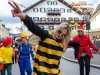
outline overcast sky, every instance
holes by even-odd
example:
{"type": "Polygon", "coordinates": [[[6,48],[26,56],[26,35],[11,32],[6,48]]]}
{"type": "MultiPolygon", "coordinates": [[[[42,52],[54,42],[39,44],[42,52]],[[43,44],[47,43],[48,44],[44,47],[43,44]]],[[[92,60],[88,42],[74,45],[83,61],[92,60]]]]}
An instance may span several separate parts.
{"type": "MultiPolygon", "coordinates": [[[[6,26],[7,27],[9,27],[13,29],[11,32],[13,33],[17,33],[19,32],[15,30],[15,27],[20,27],[21,25],[19,18],[13,18],[11,12],[12,7],[8,4],[8,0],[1,0],[0,3],[0,20],[2,20],[6,26]]],[[[16,0],[14,1],[19,2],[17,3],[22,5],[25,7],[20,6],[22,7],[21,8],[22,10],[26,8],[23,8],[26,7],[27,8],[29,6],[39,0],[16,0]]]]}
{"type": "MultiPolygon", "coordinates": [[[[14,27],[18,26],[17,27],[20,27],[22,25],[20,24],[20,20],[18,18],[14,18],[12,17],[11,10],[13,8],[8,4],[8,0],[0,0],[0,20],[3,20],[3,21],[6,26],[6,27],[9,27],[14,29],[14,27]]],[[[17,3],[22,5],[25,6],[27,8],[28,7],[31,5],[40,0],[14,0],[19,3],[17,3]]],[[[72,0],[76,2],[80,0],[72,0]]],[[[21,8],[22,10],[26,8],[24,8],[21,6],[21,8]]],[[[14,31],[15,33],[18,33],[14,31]]],[[[67,0],[68,1],[68,0],[67,0]]],[[[70,0],[69,1],[70,1],[70,0]]],[[[13,31],[12,32],[13,32],[13,31]]]]}

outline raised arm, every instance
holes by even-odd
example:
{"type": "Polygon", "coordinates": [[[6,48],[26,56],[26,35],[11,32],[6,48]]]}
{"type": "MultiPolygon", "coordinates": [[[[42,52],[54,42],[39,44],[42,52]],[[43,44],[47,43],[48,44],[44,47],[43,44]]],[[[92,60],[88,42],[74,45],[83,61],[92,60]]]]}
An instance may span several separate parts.
{"type": "Polygon", "coordinates": [[[33,22],[31,18],[24,13],[22,12],[17,3],[13,1],[9,1],[8,3],[13,7],[12,13],[13,17],[19,17],[24,23],[30,31],[41,38],[41,39],[45,39],[47,37],[48,33],[48,32],[40,28],[38,25],[33,22]]]}
{"type": "Polygon", "coordinates": [[[96,48],[96,47],[91,41],[89,37],[87,35],[88,39],[88,42],[90,47],[94,49],[93,50],[97,51],[95,52],[100,52],[98,48],[96,48]]]}

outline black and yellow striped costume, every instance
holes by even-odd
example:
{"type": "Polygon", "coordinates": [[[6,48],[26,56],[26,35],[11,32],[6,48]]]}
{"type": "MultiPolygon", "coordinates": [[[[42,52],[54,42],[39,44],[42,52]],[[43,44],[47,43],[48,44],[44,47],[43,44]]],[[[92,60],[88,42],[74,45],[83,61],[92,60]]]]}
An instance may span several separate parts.
{"type": "Polygon", "coordinates": [[[36,57],[34,61],[34,66],[33,71],[34,69],[33,75],[61,75],[59,67],[60,60],[63,53],[63,46],[61,42],[62,41],[55,40],[52,35],[47,32],[49,31],[46,31],[37,26],[31,19],[31,18],[27,16],[26,20],[24,20],[25,25],[27,26],[29,30],[41,38],[41,42],[40,40],[38,48],[36,55],[36,57]]]}

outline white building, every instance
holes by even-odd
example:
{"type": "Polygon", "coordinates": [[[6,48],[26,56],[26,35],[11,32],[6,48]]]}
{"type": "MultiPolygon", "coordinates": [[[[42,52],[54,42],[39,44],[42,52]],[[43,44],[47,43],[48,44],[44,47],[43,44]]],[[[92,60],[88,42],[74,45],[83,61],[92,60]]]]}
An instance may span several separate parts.
{"type": "Polygon", "coordinates": [[[9,30],[4,26],[6,25],[4,25],[2,20],[0,20],[0,38],[3,38],[9,36],[9,30]]]}
{"type": "Polygon", "coordinates": [[[83,20],[82,14],[83,13],[78,10],[74,8],[69,4],[65,1],[61,0],[41,0],[36,3],[25,9],[24,12],[28,14],[33,20],[34,22],[38,24],[41,28],[48,30],[52,30],[58,26],[61,22],[68,22],[68,21],[73,19],[77,21],[82,20],[83,20]]]}
{"type": "Polygon", "coordinates": [[[91,29],[100,29],[100,5],[99,3],[95,10],[90,20],[91,24],[91,29]]]}

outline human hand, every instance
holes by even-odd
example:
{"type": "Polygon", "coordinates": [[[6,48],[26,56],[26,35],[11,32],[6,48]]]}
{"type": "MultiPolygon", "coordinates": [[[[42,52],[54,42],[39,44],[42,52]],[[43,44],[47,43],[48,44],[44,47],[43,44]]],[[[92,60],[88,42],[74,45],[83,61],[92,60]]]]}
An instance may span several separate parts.
{"type": "Polygon", "coordinates": [[[18,17],[22,19],[23,21],[26,17],[26,14],[22,12],[20,8],[17,3],[12,0],[9,0],[8,3],[14,8],[11,10],[13,17],[18,17]]]}
{"type": "Polygon", "coordinates": [[[2,60],[2,64],[5,64],[4,60],[3,62],[2,60]]]}

